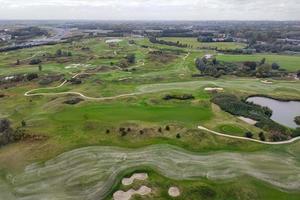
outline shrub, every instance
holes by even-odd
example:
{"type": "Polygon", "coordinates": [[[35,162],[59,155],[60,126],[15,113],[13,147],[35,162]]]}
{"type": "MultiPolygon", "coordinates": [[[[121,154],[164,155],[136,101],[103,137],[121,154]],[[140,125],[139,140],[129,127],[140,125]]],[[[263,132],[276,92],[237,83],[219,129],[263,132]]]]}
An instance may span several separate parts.
{"type": "Polygon", "coordinates": [[[300,116],[297,116],[297,118],[296,116],[294,120],[297,125],[300,125],[300,116]]]}
{"type": "Polygon", "coordinates": [[[253,138],[253,133],[249,132],[246,132],[245,135],[245,137],[249,138],[253,138]]]}
{"type": "Polygon", "coordinates": [[[259,135],[259,137],[261,141],[265,141],[266,140],[265,136],[263,132],[260,132],[259,135]]]}
{"type": "Polygon", "coordinates": [[[42,61],[39,59],[33,59],[28,63],[31,65],[36,65],[41,63],[42,61]]]}
{"type": "Polygon", "coordinates": [[[30,81],[38,78],[38,74],[34,73],[30,73],[26,75],[27,80],[30,81]]]}
{"type": "Polygon", "coordinates": [[[300,128],[297,128],[293,130],[292,133],[292,134],[293,139],[295,137],[299,137],[300,135],[300,128]]]}
{"type": "Polygon", "coordinates": [[[72,98],[70,99],[69,99],[63,102],[66,104],[73,105],[80,103],[80,102],[84,100],[80,98],[72,98]]]}
{"type": "Polygon", "coordinates": [[[272,69],[275,70],[279,70],[280,66],[276,63],[272,63],[272,69]]]}
{"type": "Polygon", "coordinates": [[[165,128],[166,131],[170,131],[170,126],[168,124],[165,128]]]}

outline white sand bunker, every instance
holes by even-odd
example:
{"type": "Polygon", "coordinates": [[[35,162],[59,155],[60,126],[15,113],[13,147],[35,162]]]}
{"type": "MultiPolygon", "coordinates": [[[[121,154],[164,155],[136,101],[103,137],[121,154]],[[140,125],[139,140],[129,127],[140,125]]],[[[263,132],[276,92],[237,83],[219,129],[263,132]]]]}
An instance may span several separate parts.
{"type": "Polygon", "coordinates": [[[146,186],[141,186],[139,190],[136,191],[136,190],[131,189],[126,192],[120,190],[114,193],[113,195],[113,199],[116,200],[130,200],[132,196],[137,194],[143,196],[150,194],[152,191],[152,189],[146,186]]]}
{"type": "Polygon", "coordinates": [[[110,43],[118,43],[124,41],[121,39],[109,39],[105,41],[107,44],[110,43]]]}
{"type": "Polygon", "coordinates": [[[258,122],[249,118],[246,118],[241,116],[237,118],[239,118],[239,119],[251,125],[254,125],[258,122]]]}
{"type": "Polygon", "coordinates": [[[224,91],[224,88],[216,88],[218,87],[212,88],[208,87],[203,90],[208,91],[224,91]]]}
{"type": "Polygon", "coordinates": [[[266,80],[262,80],[261,82],[265,84],[272,84],[274,82],[266,80]]]}
{"type": "Polygon", "coordinates": [[[122,183],[122,184],[126,186],[131,185],[134,181],[135,180],[143,180],[141,181],[148,179],[148,174],[146,173],[137,173],[133,174],[130,178],[123,178],[122,183]]]}
{"type": "Polygon", "coordinates": [[[212,59],[213,57],[213,55],[211,54],[207,54],[203,57],[206,59],[212,59]]]}
{"type": "Polygon", "coordinates": [[[65,69],[69,69],[84,68],[91,67],[91,64],[72,64],[70,65],[65,67],[65,69]]]}
{"type": "Polygon", "coordinates": [[[169,196],[173,197],[177,197],[180,196],[180,191],[178,187],[170,187],[168,191],[169,196]]]}

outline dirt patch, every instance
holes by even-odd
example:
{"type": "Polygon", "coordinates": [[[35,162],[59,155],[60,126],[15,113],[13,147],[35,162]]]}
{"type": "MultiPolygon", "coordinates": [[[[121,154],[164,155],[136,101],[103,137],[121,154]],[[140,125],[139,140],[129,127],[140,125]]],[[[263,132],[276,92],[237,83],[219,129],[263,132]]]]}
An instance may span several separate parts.
{"type": "Polygon", "coordinates": [[[159,51],[150,51],[148,55],[149,59],[153,61],[154,62],[158,62],[166,64],[167,63],[171,62],[177,58],[177,56],[167,52],[159,51]]]}
{"type": "Polygon", "coordinates": [[[180,196],[180,191],[178,187],[170,187],[168,191],[169,196],[173,197],[177,197],[180,196]]]}
{"type": "Polygon", "coordinates": [[[120,190],[114,193],[113,195],[113,199],[116,200],[130,200],[133,195],[139,195],[144,196],[150,194],[152,191],[152,189],[146,186],[141,186],[140,189],[136,190],[131,189],[126,192],[120,190]]]}
{"type": "Polygon", "coordinates": [[[146,173],[137,173],[133,174],[130,178],[125,178],[122,180],[122,184],[126,186],[131,185],[135,180],[139,180],[143,181],[147,179],[148,179],[148,174],[146,173]]]}

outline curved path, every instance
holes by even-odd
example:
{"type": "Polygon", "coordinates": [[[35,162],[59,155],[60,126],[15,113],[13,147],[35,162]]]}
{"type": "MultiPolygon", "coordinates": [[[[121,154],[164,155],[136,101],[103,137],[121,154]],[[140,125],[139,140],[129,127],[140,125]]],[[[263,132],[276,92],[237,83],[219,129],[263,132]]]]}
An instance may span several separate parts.
{"type": "Polygon", "coordinates": [[[58,200],[62,199],[83,200],[94,200],[105,199],[113,186],[122,178],[122,172],[143,166],[147,166],[152,168],[162,175],[174,180],[201,180],[202,178],[214,181],[225,181],[245,176],[249,176],[282,189],[300,191],[300,168],[299,161],[293,155],[286,153],[279,154],[275,152],[263,151],[254,153],[228,152],[194,153],[171,145],[155,145],[137,149],[130,149],[114,147],[105,147],[97,146],[77,149],[62,154],[44,163],[38,163],[27,166],[24,172],[14,176],[9,176],[1,182],[2,176],[0,178],[0,194],[9,197],[11,192],[15,198],[7,198],[7,200],[34,200],[47,199],[58,200]]]}
{"type": "MultiPolygon", "coordinates": [[[[79,92],[64,92],[46,93],[32,93],[34,92],[42,89],[45,90],[51,90],[60,88],[64,86],[68,81],[66,80],[64,80],[61,84],[55,87],[43,88],[39,88],[30,90],[24,93],[24,96],[28,97],[35,96],[46,96],[61,95],[65,95],[69,94],[73,95],[77,95],[87,100],[99,100],[97,101],[106,100],[110,100],[125,97],[135,96],[138,95],[145,94],[148,92],[138,92],[125,94],[109,97],[90,97],[83,94],[79,92]]],[[[81,75],[89,75],[102,74],[100,73],[79,73],[75,75],[71,78],[75,78],[81,75]]],[[[143,61],[142,64],[137,66],[131,67],[134,68],[144,66],[145,64],[143,61]]],[[[123,69],[119,68],[117,68],[121,70],[123,69]]]]}
{"type": "Polygon", "coordinates": [[[198,129],[206,131],[214,134],[220,136],[235,139],[250,141],[258,143],[271,145],[275,145],[290,144],[295,142],[299,140],[300,140],[300,136],[298,137],[292,138],[294,139],[284,141],[276,142],[272,142],[262,141],[250,138],[237,136],[230,135],[217,132],[206,128],[202,126],[198,126],[198,129]]]}

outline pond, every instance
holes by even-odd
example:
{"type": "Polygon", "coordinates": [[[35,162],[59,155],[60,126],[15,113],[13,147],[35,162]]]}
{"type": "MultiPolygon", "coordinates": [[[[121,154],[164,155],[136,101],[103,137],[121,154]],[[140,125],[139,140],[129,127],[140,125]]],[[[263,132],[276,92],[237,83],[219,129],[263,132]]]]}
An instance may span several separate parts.
{"type": "Polygon", "coordinates": [[[271,119],[276,122],[291,128],[295,128],[299,127],[294,121],[294,120],[296,116],[300,116],[300,101],[283,101],[275,100],[270,98],[262,97],[251,97],[247,99],[248,102],[252,102],[259,105],[270,108],[273,112],[271,119]]]}

